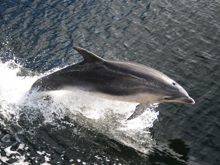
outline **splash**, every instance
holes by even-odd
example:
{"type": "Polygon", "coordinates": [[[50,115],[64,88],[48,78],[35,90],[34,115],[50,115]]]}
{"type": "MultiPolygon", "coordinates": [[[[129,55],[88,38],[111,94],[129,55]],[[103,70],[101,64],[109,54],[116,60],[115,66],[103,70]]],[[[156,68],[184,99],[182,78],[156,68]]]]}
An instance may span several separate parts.
{"type": "MultiPolygon", "coordinates": [[[[11,61],[4,63],[3,64],[0,60],[0,75],[1,79],[0,84],[0,113],[3,118],[6,119],[10,120],[12,116],[18,116],[19,109],[18,106],[21,105],[22,101],[31,85],[37,78],[38,77],[27,77],[17,76],[20,70],[21,66],[18,65],[11,61]]],[[[1,120],[1,124],[5,124],[2,122],[1,120]]]]}
{"type": "Polygon", "coordinates": [[[84,126],[90,127],[92,129],[107,136],[112,139],[116,140],[145,154],[149,153],[150,149],[154,145],[154,141],[150,135],[148,128],[153,127],[153,123],[157,118],[158,114],[155,110],[158,106],[158,104],[152,104],[150,108],[147,109],[143,115],[139,117],[128,121],[126,120],[133,112],[138,104],[118,101],[109,100],[97,97],[89,93],[81,91],[76,91],[72,92],[68,91],[57,91],[52,93],[51,92],[51,96],[57,104],[62,99],[62,104],[67,105],[66,115],[73,119],[78,123],[84,126]]]}
{"type": "MultiPolygon", "coordinates": [[[[146,110],[144,114],[135,119],[127,121],[126,120],[133,112],[137,104],[118,101],[114,101],[96,97],[87,92],[79,91],[59,91],[35,93],[29,94],[29,90],[34,82],[43,75],[37,76],[29,76],[34,74],[26,70],[25,73],[21,73],[23,68],[12,61],[4,63],[0,62],[0,75],[1,79],[0,84],[0,124],[6,127],[9,121],[16,125],[19,125],[19,120],[26,120],[28,124],[27,126],[30,133],[34,133],[34,130],[46,124],[56,125],[62,129],[62,123],[57,125],[57,121],[68,117],[70,120],[66,121],[66,124],[72,125],[71,120],[82,126],[86,127],[90,130],[96,131],[105,135],[112,139],[143,153],[148,154],[155,142],[152,138],[148,129],[152,127],[155,120],[157,120],[158,112],[155,111],[158,105],[154,104],[146,110]],[[35,124],[33,128],[31,123],[35,124]],[[36,127],[36,122],[38,122],[36,127]]],[[[15,153],[10,152],[11,146],[5,147],[5,152],[9,154],[8,156],[15,153]]],[[[17,152],[18,161],[24,161],[24,157],[17,152]]],[[[45,158],[45,164],[48,163],[49,158],[48,154],[44,154],[45,158]]],[[[7,155],[4,157],[0,155],[1,159],[5,161],[8,160],[7,155]]],[[[51,71],[44,74],[47,75],[51,71]]],[[[24,127],[20,129],[23,131],[24,127]]]]}

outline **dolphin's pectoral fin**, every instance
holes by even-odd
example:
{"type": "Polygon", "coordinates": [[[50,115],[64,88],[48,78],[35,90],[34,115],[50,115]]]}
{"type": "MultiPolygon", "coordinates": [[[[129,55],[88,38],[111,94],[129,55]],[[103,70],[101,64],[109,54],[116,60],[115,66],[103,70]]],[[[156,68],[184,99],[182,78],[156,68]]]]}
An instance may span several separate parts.
{"type": "Polygon", "coordinates": [[[135,118],[139,116],[145,112],[143,111],[147,110],[145,109],[151,105],[147,104],[138,104],[136,107],[135,111],[133,113],[127,120],[130,120],[135,118]]]}
{"type": "Polygon", "coordinates": [[[92,63],[96,62],[105,61],[105,60],[91,52],[85,49],[78,47],[74,47],[74,49],[78,51],[83,57],[84,58],[84,62],[88,63],[92,63]]]}

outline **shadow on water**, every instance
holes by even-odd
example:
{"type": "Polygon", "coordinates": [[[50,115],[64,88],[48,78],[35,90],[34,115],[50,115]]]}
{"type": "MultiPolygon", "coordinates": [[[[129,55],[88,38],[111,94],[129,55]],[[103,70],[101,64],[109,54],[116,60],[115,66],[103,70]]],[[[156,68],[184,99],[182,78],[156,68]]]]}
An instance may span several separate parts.
{"type": "Polygon", "coordinates": [[[149,162],[156,165],[162,164],[173,165],[184,165],[188,164],[187,162],[188,158],[188,154],[190,150],[190,148],[180,139],[172,139],[174,140],[169,140],[169,143],[162,146],[163,145],[157,145],[157,146],[149,156],[149,162]]]}

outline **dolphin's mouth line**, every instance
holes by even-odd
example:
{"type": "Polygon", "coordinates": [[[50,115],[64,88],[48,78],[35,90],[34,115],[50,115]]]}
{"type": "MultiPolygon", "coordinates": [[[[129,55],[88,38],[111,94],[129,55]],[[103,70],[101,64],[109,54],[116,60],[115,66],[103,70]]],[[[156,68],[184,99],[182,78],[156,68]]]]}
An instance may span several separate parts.
{"type": "Polygon", "coordinates": [[[193,100],[190,96],[181,97],[179,98],[175,97],[175,98],[170,96],[167,96],[163,97],[163,100],[166,102],[179,102],[189,104],[195,104],[194,98],[193,100]]]}

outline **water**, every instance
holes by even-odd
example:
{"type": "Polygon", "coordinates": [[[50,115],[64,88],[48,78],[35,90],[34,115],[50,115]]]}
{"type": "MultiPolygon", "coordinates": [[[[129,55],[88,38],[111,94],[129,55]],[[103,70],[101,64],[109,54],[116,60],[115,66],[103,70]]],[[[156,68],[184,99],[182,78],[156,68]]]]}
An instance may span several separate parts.
{"type": "Polygon", "coordinates": [[[1,0],[0,7],[0,79],[0,160],[1,164],[141,164],[185,164],[200,165],[219,164],[220,146],[219,99],[220,87],[219,83],[220,75],[219,71],[220,51],[219,43],[220,33],[220,3],[216,1],[156,1],[108,1],[100,2],[92,0],[88,1],[55,1],[33,0],[11,1],[1,0]],[[162,71],[181,84],[196,101],[196,105],[186,105],[171,103],[164,103],[150,109],[138,119],[126,124],[125,119],[136,105],[100,100],[84,94],[75,94],[62,91],[43,95],[34,94],[30,96],[27,95],[29,88],[36,79],[53,71],[78,62],[82,59],[78,53],[74,51],[73,46],[80,46],[90,50],[107,59],[117,59],[141,63],[162,71]]]}

